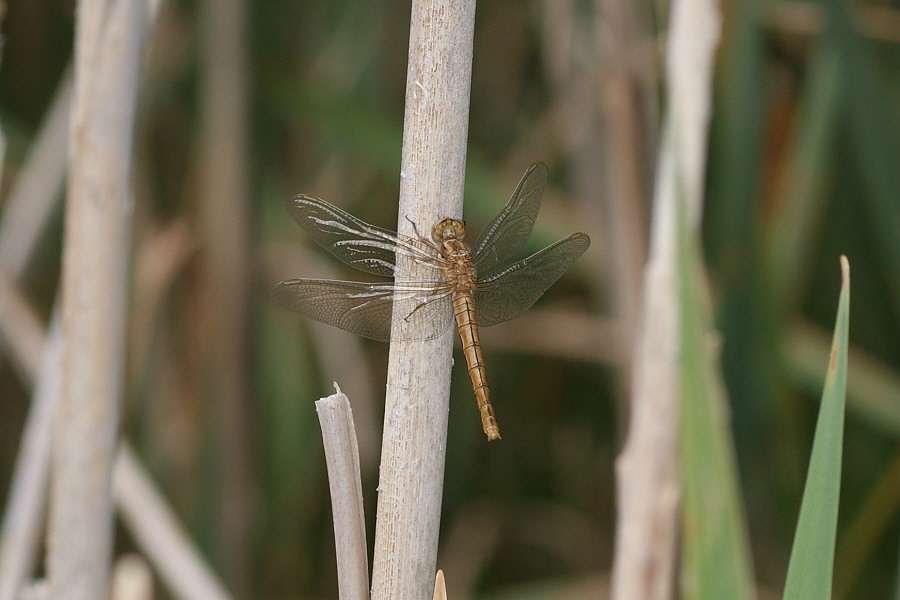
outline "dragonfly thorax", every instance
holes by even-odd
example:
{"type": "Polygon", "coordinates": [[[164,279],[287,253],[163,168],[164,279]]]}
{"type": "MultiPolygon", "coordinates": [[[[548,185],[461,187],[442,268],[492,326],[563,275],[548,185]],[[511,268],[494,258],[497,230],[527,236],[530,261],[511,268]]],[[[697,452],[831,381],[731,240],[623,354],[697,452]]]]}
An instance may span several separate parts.
{"type": "Polygon", "coordinates": [[[437,339],[447,329],[452,308],[479,410],[483,430],[489,440],[501,437],[489,396],[477,327],[495,324],[514,318],[530,307],[588,247],[591,240],[583,233],[573,234],[520,261],[511,262],[514,253],[525,244],[536,218],[547,177],[546,167],[535,163],[526,173],[503,210],[494,218],[471,249],[464,241],[465,226],[462,220],[447,218],[434,225],[430,241],[407,216],[415,236],[401,235],[370,225],[319,198],[301,195],[289,202],[289,213],[320,244],[346,264],[377,275],[394,276],[401,257],[427,268],[425,279],[372,283],[315,279],[292,279],[279,283],[269,295],[279,305],[368,338],[385,341],[397,340],[410,341],[437,339]],[[394,329],[397,314],[417,327],[394,329]],[[477,265],[485,265],[488,275],[479,279],[477,265]]]}
{"type": "Polygon", "coordinates": [[[450,218],[445,218],[434,226],[432,233],[432,237],[435,242],[440,243],[452,239],[463,239],[465,232],[465,226],[463,222],[459,220],[450,218]]]}

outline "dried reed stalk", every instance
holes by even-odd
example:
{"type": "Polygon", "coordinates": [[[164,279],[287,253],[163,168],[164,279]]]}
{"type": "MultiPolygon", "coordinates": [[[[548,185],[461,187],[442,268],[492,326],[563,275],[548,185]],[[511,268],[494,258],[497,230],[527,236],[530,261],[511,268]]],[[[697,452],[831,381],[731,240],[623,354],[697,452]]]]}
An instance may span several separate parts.
{"type": "Polygon", "coordinates": [[[339,597],[343,600],[368,600],[368,561],[359,456],[356,434],[349,401],[335,383],[336,393],[316,401],[316,409],[322,430],[332,505],[337,563],[339,597]]]}
{"type": "MultiPolygon", "coordinates": [[[[20,302],[3,302],[1,312],[4,316],[0,321],[0,330],[7,346],[17,361],[27,366],[27,378],[34,386],[32,401],[23,432],[6,506],[0,538],[0,600],[14,600],[26,586],[36,563],[45,514],[53,419],[61,392],[62,342],[61,324],[58,311],[54,311],[49,334],[41,357],[30,357],[29,347],[40,344],[45,338],[41,325],[28,309],[16,308],[20,302]],[[13,337],[9,333],[11,318],[20,322],[14,329],[21,329],[21,323],[31,321],[29,337],[36,338],[38,342],[24,340],[25,336],[13,337]]],[[[11,281],[5,280],[1,297],[16,293],[11,281]]]]}
{"type": "MultiPolygon", "coordinates": [[[[452,342],[451,333],[427,342],[392,342],[390,353],[378,501],[371,596],[373,600],[425,600],[433,596],[445,455],[452,342]]],[[[413,222],[423,235],[441,218],[461,215],[465,164],[475,6],[474,0],[451,2],[444,0],[414,0],[412,4],[401,173],[398,231],[413,235],[413,222]]],[[[415,278],[414,266],[400,260],[398,278],[415,278]]],[[[395,318],[395,327],[402,327],[401,318],[395,318]]]]}
{"type": "Polygon", "coordinates": [[[681,340],[679,327],[677,226],[681,217],[687,224],[688,235],[696,235],[701,209],[706,155],[706,141],[711,95],[712,65],[719,29],[717,9],[707,0],[681,0],[673,4],[667,50],[666,81],[669,94],[656,183],[649,261],[645,270],[642,315],[633,374],[632,412],[627,440],[616,466],[618,479],[617,502],[619,509],[612,595],[613,600],[666,600],[673,597],[680,487],[677,464],[679,420],[678,363],[681,340]]]}
{"type": "Polygon", "coordinates": [[[112,520],[111,471],[117,436],[122,370],[130,206],[129,185],[133,119],[146,8],[141,3],[125,1],[81,0],[76,11],[75,84],[71,121],[69,183],[64,237],[62,318],[65,343],[62,392],[54,436],[47,568],[51,599],[94,600],[108,596],[112,520]]]}

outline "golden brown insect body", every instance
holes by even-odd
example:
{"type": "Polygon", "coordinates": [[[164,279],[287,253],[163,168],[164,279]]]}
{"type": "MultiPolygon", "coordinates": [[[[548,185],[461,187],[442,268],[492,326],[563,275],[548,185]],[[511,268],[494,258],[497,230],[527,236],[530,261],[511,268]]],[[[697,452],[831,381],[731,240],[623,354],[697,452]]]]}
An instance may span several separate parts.
{"type": "Polygon", "coordinates": [[[369,224],[318,198],[299,194],[288,203],[288,211],[315,241],[348,265],[373,275],[395,278],[392,282],[377,283],[298,278],[280,282],[269,294],[273,301],[281,306],[364,337],[382,341],[419,341],[436,339],[456,322],[477,401],[483,429],[489,440],[499,439],[500,433],[489,396],[479,338],[479,329],[516,318],[531,306],[590,247],[589,236],[577,232],[525,258],[514,260],[517,253],[523,249],[536,219],[547,178],[547,167],[537,162],[527,170],[504,208],[494,217],[470,246],[464,243],[465,224],[455,219],[444,219],[431,230],[431,240],[419,235],[414,226],[415,237],[406,236],[369,224]],[[399,277],[398,264],[403,259],[417,266],[415,279],[399,277]],[[406,325],[395,329],[398,316],[406,325]]]}
{"type": "Polygon", "coordinates": [[[462,240],[465,232],[464,223],[455,219],[444,219],[433,228],[432,236],[450,265],[442,272],[448,287],[453,291],[452,300],[454,314],[469,374],[477,401],[483,429],[489,441],[500,439],[499,427],[491,403],[479,336],[476,309],[472,293],[476,285],[476,273],[469,248],[462,240]]]}

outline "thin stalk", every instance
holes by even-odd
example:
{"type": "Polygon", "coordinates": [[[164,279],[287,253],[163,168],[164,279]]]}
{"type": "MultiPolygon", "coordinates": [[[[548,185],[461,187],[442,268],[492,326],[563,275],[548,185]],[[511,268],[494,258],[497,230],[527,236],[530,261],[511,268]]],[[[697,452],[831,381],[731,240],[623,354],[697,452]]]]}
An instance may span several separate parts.
{"type": "Polygon", "coordinates": [[[666,82],[669,100],[666,111],[656,177],[648,263],[645,269],[641,320],[633,373],[632,411],[626,443],[616,465],[618,517],[612,596],[613,600],[669,600],[674,592],[680,486],[678,467],[679,438],[679,353],[683,348],[683,331],[679,321],[678,270],[679,263],[678,227],[686,228],[682,235],[696,236],[702,207],[707,132],[711,95],[712,60],[719,33],[719,13],[709,0],[681,0],[672,5],[666,60],[666,82]]]}
{"type": "MultiPolygon", "coordinates": [[[[445,455],[452,342],[450,331],[438,339],[425,342],[392,342],[390,352],[375,539],[372,590],[372,600],[425,600],[433,596],[445,455]]],[[[412,222],[424,236],[440,218],[461,216],[465,164],[475,6],[474,0],[451,2],[436,0],[414,0],[412,5],[401,172],[398,231],[414,235],[412,222]]],[[[398,278],[415,278],[414,265],[401,262],[398,278]]],[[[404,326],[398,317],[394,326],[404,326]]]]}
{"type": "MultiPolygon", "coordinates": [[[[25,335],[14,336],[9,335],[10,319],[5,317],[0,324],[0,334],[17,361],[27,366],[27,380],[34,385],[32,402],[22,435],[0,533],[0,600],[14,600],[27,585],[37,559],[45,512],[54,416],[61,392],[62,342],[61,323],[58,311],[54,310],[50,329],[41,356],[30,357],[27,349],[45,340],[43,328],[21,299],[22,310],[9,310],[18,303],[5,298],[2,313],[14,315],[19,324],[15,328],[20,329],[22,323],[27,323],[32,333],[27,337],[37,339],[38,343],[25,342],[25,335]]],[[[3,296],[17,294],[9,280],[3,282],[3,296]]]]}
{"type": "Polygon", "coordinates": [[[248,4],[240,0],[206,0],[201,3],[201,44],[202,77],[200,81],[199,193],[197,218],[202,268],[200,302],[194,304],[197,340],[202,340],[196,350],[207,366],[201,374],[203,388],[212,398],[212,422],[216,423],[214,437],[221,464],[216,470],[215,486],[220,500],[213,509],[217,526],[215,553],[231,588],[240,596],[249,596],[253,577],[249,570],[248,541],[252,500],[247,482],[253,478],[249,465],[248,425],[252,420],[248,414],[248,326],[250,278],[250,215],[248,207],[247,154],[247,88],[245,10],[248,4]]]}
{"type": "Polygon", "coordinates": [[[65,344],[62,391],[54,436],[47,568],[51,599],[92,600],[107,597],[112,528],[111,471],[117,435],[122,372],[130,208],[129,183],[133,120],[146,7],[129,1],[81,0],[76,11],[75,84],[70,137],[70,169],[64,239],[62,309],[65,344]]]}
{"type": "Polygon", "coordinates": [[[368,571],[366,537],[359,455],[356,434],[349,400],[335,384],[336,393],[316,401],[316,408],[322,431],[332,505],[338,578],[339,597],[343,600],[368,600],[368,571]]]}

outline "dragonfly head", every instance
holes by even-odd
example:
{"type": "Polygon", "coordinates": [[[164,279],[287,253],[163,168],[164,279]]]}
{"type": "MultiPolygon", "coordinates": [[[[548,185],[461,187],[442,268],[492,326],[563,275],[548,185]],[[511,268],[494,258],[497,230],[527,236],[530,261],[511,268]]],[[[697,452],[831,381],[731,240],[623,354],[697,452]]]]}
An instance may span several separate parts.
{"type": "Polygon", "coordinates": [[[459,220],[450,218],[446,218],[441,221],[433,228],[432,235],[434,241],[439,243],[451,239],[463,239],[465,232],[465,226],[463,222],[459,220]]]}

